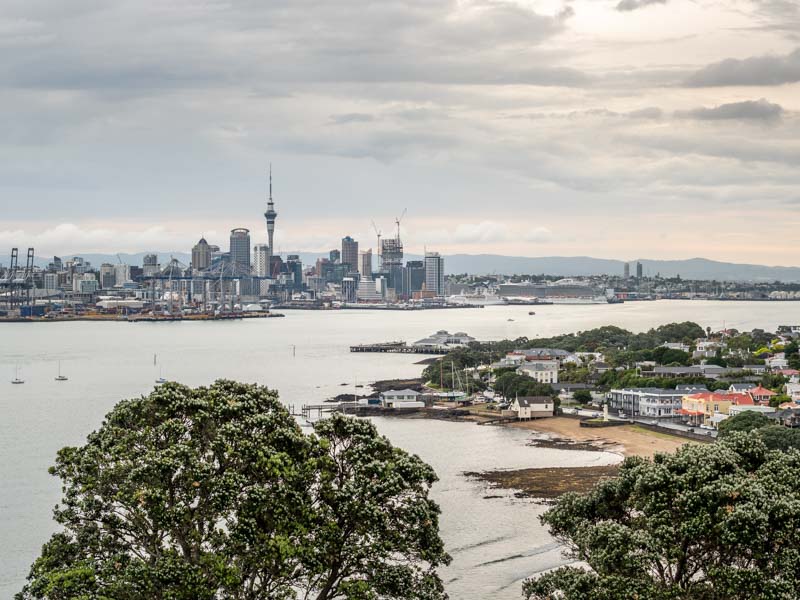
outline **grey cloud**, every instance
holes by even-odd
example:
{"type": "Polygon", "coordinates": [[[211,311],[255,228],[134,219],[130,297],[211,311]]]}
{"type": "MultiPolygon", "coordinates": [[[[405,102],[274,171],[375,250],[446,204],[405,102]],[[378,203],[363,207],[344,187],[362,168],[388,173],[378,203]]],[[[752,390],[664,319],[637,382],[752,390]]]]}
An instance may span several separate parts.
{"type": "Polygon", "coordinates": [[[765,55],[741,60],[735,59],[729,59],[709,65],[691,75],[685,82],[690,87],[743,86],[770,85],[778,85],[800,81],[800,47],[793,52],[784,56],[765,55]]]}
{"type": "Polygon", "coordinates": [[[330,117],[330,121],[332,124],[339,125],[353,123],[360,123],[371,122],[375,120],[374,116],[370,114],[360,113],[346,113],[348,114],[332,115],[330,117]]]}
{"type": "Polygon", "coordinates": [[[774,121],[780,118],[784,111],[782,106],[763,99],[755,101],[746,101],[724,104],[711,108],[702,107],[686,111],[677,111],[675,116],[700,120],[724,120],[728,119],[774,121]]]}
{"type": "Polygon", "coordinates": [[[624,12],[636,10],[650,5],[659,4],[666,4],[668,0],[620,0],[616,7],[616,10],[624,12]]]}

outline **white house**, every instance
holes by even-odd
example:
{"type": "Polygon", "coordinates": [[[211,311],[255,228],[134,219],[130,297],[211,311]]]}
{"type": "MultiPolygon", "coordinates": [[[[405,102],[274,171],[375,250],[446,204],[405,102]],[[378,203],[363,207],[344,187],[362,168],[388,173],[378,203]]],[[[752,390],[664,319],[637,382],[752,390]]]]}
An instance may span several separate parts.
{"type": "Polygon", "coordinates": [[[788,367],[788,361],[785,357],[785,353],[779,353],[765,360],[766,364],[769,368],[774,370],[779,369],[783,369],[788,367]]]}
{"type": "Polygon", "coordinates": [[[800,402],[800,383],[794,383],[790,382],[790,383],[785,384],[785,393],[790,397],[793,402],[800,402]]]}
{"type": "Polygon", "coordinates": [[[550,384],[558,382],[558,368],[559,364],[557,360],[528,362],[522,364],[517,370],[517,374],[526,375],[541,383],[546,383],[550,384]]]}
{"type": "Polygon", "coordinates": [[[553,416],[555,406],[554,401],[551,397],[543,396],[531,396],[527,397],[518,397],[511,406],[511,410],[515,411],[519,420],[528,420],[532,418],[540,418],[553,416]]]}
{"type": "Polygon", "coordinates": [[[418,392],[410,389],[404,389],[402,390],[389,390],[380,394],[381,404],[387,408],[417,408],[424,407],[425,403],[418,399],[422,395],[418,392]]]}

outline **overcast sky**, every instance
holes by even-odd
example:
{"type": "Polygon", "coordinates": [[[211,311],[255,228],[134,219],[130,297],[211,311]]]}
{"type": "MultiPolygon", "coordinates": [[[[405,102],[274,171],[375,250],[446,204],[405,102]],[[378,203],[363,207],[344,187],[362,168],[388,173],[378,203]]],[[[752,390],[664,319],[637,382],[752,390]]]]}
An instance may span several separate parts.
{"type": "Polygon", "coordinates": [[[230,228],[249,227],[255,243],[263,241],[268,163],[273,162],[278,249],[322,250],[338,245],[342,235],[353,235],[366,247],[375,244],[372,220],[386,233],[394,228],[394,217],[408,208],[401,227],[407,250],[532,255],[584,255],[624,259],[704,257],[771,264],[800,265],[800,3],[793,0],[111,0],[1,0],[0,21],[0,257],[14,246],[35,246],[39,255],[113,251],[186,250],[202,235],[226,248],[230,228]]]}

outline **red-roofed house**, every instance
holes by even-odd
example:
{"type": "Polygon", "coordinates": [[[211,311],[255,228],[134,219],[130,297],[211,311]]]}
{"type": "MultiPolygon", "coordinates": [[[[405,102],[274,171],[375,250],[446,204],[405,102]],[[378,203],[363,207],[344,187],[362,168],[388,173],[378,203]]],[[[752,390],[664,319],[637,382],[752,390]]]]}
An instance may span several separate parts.
{"type": "Polygon", "coordinates": [[[703,392],[683,396],[681,409],[677,411],[691,425],[700,425],[715,426],[712,418],[716,414],[728,415],[731,405],[753,405],[755,401],[746,393],[737,393],[703,392]]]}
{"type": "Polygon", "coordinates": [[[759,385],[758,387],[747,390],[747,394],[752,398],[753,402],[760,404],[766,404],[768,405],[771,398],[777,395],[777,393],[764,387],[759,385]]]}

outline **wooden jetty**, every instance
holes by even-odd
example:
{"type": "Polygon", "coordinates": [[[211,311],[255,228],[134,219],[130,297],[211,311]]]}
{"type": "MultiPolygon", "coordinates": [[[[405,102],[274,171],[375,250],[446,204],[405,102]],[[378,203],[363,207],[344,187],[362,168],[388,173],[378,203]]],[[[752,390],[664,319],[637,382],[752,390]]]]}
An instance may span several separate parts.
{"type": "Polygon", "coordinates": [[[446,355],[451,349],[439,347],[408,345],[404,342],[400,341],[382,343],[355,345],[350,347],[350,352],[394,353],[420,354],[439,355],[446,355]]]}

